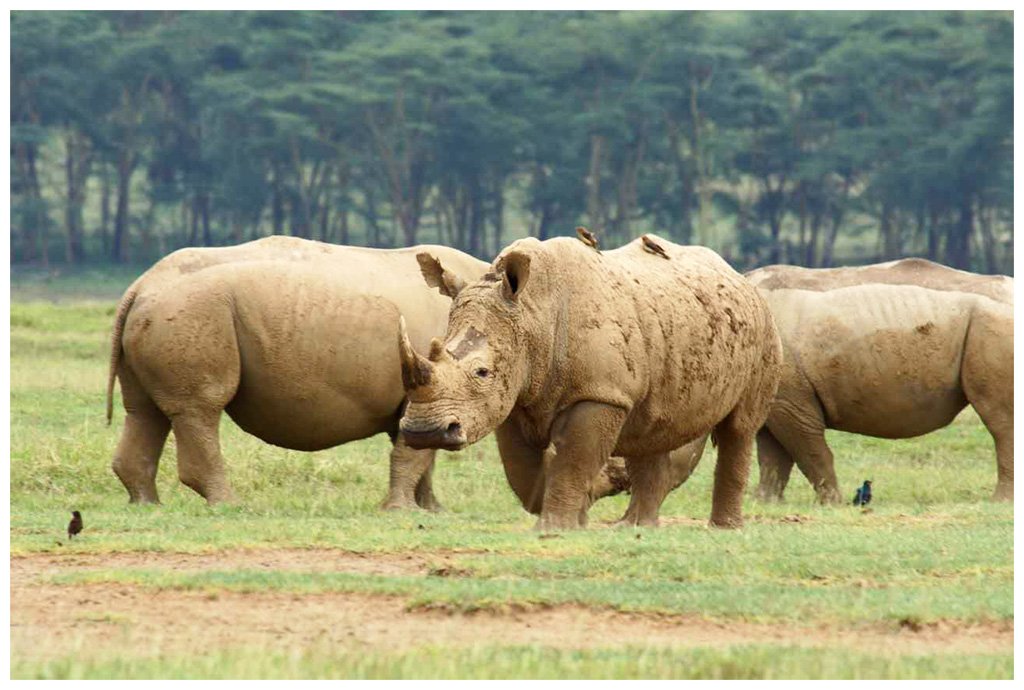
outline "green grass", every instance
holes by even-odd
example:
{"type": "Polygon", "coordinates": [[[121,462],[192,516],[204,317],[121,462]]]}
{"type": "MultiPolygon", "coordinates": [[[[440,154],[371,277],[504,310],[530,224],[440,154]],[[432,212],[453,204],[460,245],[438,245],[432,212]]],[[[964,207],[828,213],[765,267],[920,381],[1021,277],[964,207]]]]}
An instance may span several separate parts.
{"type": "Polygon", "coordinates": [[[964,678],[989,679],[1012,678],[1013,656],[975,655],[915,655],[896,658],[848,652],[770,645],[752,645],[725,649],[700,649],[685,651],[639,648],[594,651],[523,647],[485,647],[455,650],[431,647],[409,652],[354,654],[317,650],[291,653],[230,650],[196,658],[144,658],[101,660],[69,658],[38,665],[12,662],[11,678],[56,679],[160,678],[187,679],[217,679],[248,678],[459,679],[471,675],[479,679],[778,679],[801,677],[848,679],[931,679],[964,678]]]}
{"type": "MultiPolygon", "coordinates": [[[[506,484],[492,437],[460,453],[440,453],[434,482],[443,513],[385,513],[377,510],[387,486],[389,442],[382,436],[313,454],[277,449],[243,433],[224,415],[221,440],[239,503],[211,508],[177,481],[173,435],[165,450],[158,477],[162,506],[132,506],[109,466],[124,415],[116,398],[114,425],[105,426],[105,396],[110,328],[117,299],[66,299],[59,302],[17,298],[11,304],[11,553],[198,552],[240,548],[323,547],[368,553],[421,553],[426,560],[445,558],[457,576],[376,576],[329,572],[214,570],[199,572],[110,568],[51,577],[52,582],[71,588],[88,582],[130,583],[141,587],[248,591],[337,591],[399,595],[410,608],[439,606],[463,610],[574,603],[592,607],[688,614],[712,619],[843,625],[896,625],[898,621],[1013,621],[1013,506],[988,502],[996,477],[992,440],[973,411],[967,410],[951,426],[920,439],[893,442],[830,432],[842,490],[849,496],[864,478],[874,479],[872,511],[816,504],[808,483],[795,471],[784,504],[746,501],[744,530],[708,530],[714,457],[710,450],[689,482],[667,498],[661,514],[668,524],[655,531],[605,527],[624,512],[629,497],[606,498],[591,509],[591,529],[541,540],[506,484]],[[60,545],[71,508],[83,511],[87,530],[74,542],[60,545]]],[[[1009,655],[974,657],[951,654],[868,661],[855,655],[755,646],[728,649],[560,651],[546,648],[418,649],[410,652],[257,654],[249,650],[213,649],[200,659],[86,655],[43,661],[12,657],[12,677],[670,677],[693,678],[736,677],[1013,677],[1009,655]]]]}

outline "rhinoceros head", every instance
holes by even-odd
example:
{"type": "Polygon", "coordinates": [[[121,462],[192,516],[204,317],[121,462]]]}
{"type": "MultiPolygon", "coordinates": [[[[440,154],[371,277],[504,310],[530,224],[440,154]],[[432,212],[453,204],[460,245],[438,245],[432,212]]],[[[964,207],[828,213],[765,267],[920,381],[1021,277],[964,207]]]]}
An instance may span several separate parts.
{"type": "Polygon", "coordinates": [[[406,333],[403,318],[399,336],[403,383],[407,392],[408,404],[399,427],[405,439],[412,448],[440,448],[456,450],[475,442],[496,428],[511,412],[522,388],[527,366],[520,299],[530,275],[529,253],[505,250],[482,280],[467,285],[455,279],[429,254],[421,253],[418,257],[426,283],[453,298],[445,340],[433,338],[428,356],[424,357],[415,351],[406,333]]]}

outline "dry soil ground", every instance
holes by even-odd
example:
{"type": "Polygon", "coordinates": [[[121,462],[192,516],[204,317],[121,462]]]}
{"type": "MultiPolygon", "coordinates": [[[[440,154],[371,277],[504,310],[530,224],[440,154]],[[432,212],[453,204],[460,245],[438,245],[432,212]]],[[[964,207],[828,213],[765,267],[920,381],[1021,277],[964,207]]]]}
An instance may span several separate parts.
{"type": "Polygon", "coordinates": [[[634,645],[688,648],[758,643],[841,648],[877,654],[982,653],[1013,651],[1013,621],[982,624],[944,622],[896,627],[771,624],[713,621],[691,616],[633,614],[571,606],[462,613],[441,609],[412,609],[404,598],[341,593],[300,594],[276,592],[250,593],[148,588],[125,584],[48,585],[49,576],[103,569],[191,572],[262,569],[291,572],[338,572],[360,574],[458,577],[458,571],[437,566],[447,558],[445,553],[419,553],[414,556],[352,554],[340,550],[228,550],[199,555],[138,552],[70,556],[34,555],[11,557],[11,656],[39,660],[64,657],[86,647],[93,654],[104,647],[146,655],[238,647],[281,650],[326,646],[349,650],[400,650],[428,646],[463,647],[484,644],[535,644],[566,649],[587,649],[634,645]]]}

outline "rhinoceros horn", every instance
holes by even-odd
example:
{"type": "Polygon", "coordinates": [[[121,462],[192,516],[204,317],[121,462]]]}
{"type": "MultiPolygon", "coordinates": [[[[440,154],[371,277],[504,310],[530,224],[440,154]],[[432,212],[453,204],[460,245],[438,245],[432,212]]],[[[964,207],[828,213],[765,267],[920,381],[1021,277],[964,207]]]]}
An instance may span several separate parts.
{"type": "Polygon", "coordinates": [[[399,327],[399,349],[401,364],[403,385],[406,390],[412,390],[429,383],[433,367],[430,361],[424,358],[415,351],[408,337],[404,316],[400,316],[399,327]]]}

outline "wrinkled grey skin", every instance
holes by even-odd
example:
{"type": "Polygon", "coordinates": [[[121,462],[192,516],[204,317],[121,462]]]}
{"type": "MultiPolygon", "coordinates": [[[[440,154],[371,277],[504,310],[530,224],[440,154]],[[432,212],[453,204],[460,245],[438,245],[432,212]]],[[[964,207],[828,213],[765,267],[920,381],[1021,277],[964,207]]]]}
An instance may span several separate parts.
{"type": "Polygon", "coordinates": [[[311,452],[385,432],[395,440],[386,508],[438,508],[431,481],[435,451],[410,449],[396,434],[405,399],[395,338],[400,315],[404,315],[411,339],[422,347],[445,330],[450,299],[424,286],[415,255],[425,249],[445,259],[449,280],[478,278],[488,265],[453,249],[436,246],[383,250],[339,246],[288,237],[270,237],[234,247],[180,250],[159,261],[125,292],[114,324],[107,412],[110,421],[114,378],[120,379],[126,418],[112,467],[134,502],[159,502],[155,479],[165,439],[173,427],[177,442],[179,479],[212,503],[233,497],[220,451],[219,424],[223,410],[244,430],[271,444],[311,452]]]}
{"type": "Polygon", "coordinates": [[[1013,278],[966,273],[916,258],[874,265],[834,269],[810,269],[788,266],[768,266],[745,275],[770,305],[784,348],[783,376],[768,418],[757,439],[760,470],[759,497],[782,499],[794,463],[808,479],[822,502],[843,501],[824,429],[834,429],[876,437],[898,439],[918,436],[948,425],[967,404],[973,406],[995,440],[998,479],[994,499],[1013,500],[1013,278]]]}
{"type": "MultiPolygon", "coordinates": [[[[402,434],[412,447],[459,449],[495,430],[508,481],[528,510],[536,510],[536,496],[542,495],[540,529],[564,529],[585,525],[589,491],[601,467],[612,454],[625,457],[635,497],[658,494],[636,518],[636,524],[657,524],[657,509],[671,485],[666,472],[670,452],[713,431],[719,445],[711,524],[722,528],[742,525],[741,502],[754,436],[763,423],[778,382],[781,346],[763,298],[719,257],[703,247],[681,247],[649,235],[644,246],[639,239],[622,248],[600,254],[573,239],[521,240],[506,248],[481,280],[456,288],[446,338],[432,340],[428,357],[418,354],[403,331],[399,336],[403,378],[410,399],[401,423],[402,434]]],[[[437,285],[437,278],[424,270],[428,284],[437,285]]]]}

